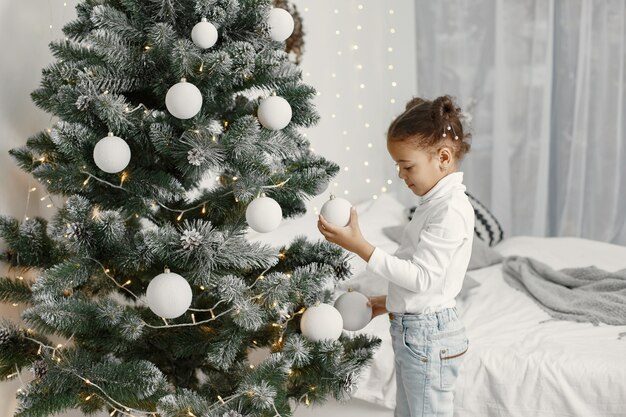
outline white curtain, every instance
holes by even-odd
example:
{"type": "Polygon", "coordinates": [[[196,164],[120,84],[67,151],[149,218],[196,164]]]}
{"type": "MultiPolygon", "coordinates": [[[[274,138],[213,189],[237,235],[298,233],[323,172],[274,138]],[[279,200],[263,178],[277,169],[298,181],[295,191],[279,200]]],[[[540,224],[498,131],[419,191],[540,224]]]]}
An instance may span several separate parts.
{"type": "Polygon", "coordinates": [[[487,205],[503,225],[506,235],[576,236],[626,245],[626,185],[624,100],[626,96],[624,67],[626,55],[626,0],[452,0],[441,2],[418,0],[416,4],[416,27],[419,94],[430,98],[447,93],[457,97],[458,104],[472,115],[473,148],[463,164],[468,190],[487,205]]]}

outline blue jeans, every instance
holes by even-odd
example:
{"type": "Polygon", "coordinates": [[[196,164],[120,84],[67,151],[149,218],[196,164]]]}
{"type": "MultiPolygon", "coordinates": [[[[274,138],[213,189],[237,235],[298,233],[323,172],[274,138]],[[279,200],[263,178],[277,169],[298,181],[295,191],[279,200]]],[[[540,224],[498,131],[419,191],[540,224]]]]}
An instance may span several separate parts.
{"type": "Polygon", "coordinates": [[[390,313],[390,330],[395,357],[395,364],[397,388],[395,417],[453,417],[454,388],[460,366],[468,349],[468,341],[463,323],[459,320],[456,308],[449,308],[432,314],[408,314],[390,313]]]}

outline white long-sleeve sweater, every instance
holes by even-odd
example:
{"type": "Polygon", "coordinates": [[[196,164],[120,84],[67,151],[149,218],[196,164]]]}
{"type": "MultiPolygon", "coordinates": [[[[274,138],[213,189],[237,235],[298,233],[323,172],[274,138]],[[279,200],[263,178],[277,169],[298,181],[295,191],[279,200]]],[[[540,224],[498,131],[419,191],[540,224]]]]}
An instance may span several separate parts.
{"type": "Polygon", "coordinates": [[[398,250],[392,256],[379,248],[375,248],[365,268],[389,280],[388,293],[386,307],[388,311],[402,313],[432,313],[456,305],[455,297],[460,291],[470,258],[472,246],[474,223],[474,211],[466,195],[462,172],[454,172],[444,177],[429,191],[423,196],[418,198],[418,204],[411,220],[404,229],[398,250]]]}

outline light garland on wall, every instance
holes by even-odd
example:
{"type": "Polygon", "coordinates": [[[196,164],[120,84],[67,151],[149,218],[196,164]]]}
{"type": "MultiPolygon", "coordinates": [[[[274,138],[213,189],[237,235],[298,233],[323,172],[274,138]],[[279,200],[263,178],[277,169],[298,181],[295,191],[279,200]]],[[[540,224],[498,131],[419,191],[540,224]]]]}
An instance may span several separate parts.
{"type": "MultiPolygon", "coordinates": [[[[327,105],[323,110],[322,119],[328,119],[334,124],[341,120],[345,120],[340,113],[354,109],[357,113],[357,119],[361,119],[360,127],[356,126],[350,131],[342,129],[342,139],[349,144],[360,135],[371,135],[372,128],[375,124],[367,118],[372,116],[371,109],[375,106],[369,105],[364,94],[368,94],[368,83],[364,80],[371,71],[358,59],[368,48],[363,49],[357,39],[363,39],[368,29],[363,22],[363,14],[370,5],[363,3],[343,6],[335,4],[328,12],[328,21],[334,21],[338,25],[327,25],[331,34],[328,39],[334,38],[337,46],[334,53],[329,51],[331,61],[334,54],[338,66],[347,66],[346,59],[351,63],[352,73],[347,80],[333,67],[329,67],[328,78],[321,85],[331,85],[337,90],[325,93],[335,101],[325,101],[327,105]],[[341,106],[341,102],[346,99],[354,100],[353,104],[341,106]],[[357,17],[356,22],[351,19],[341,19],[344,14],[357,17]],[[346,94],[340,88],[353,91],[355,95],[346,94]]],[[[346,162],[337,161],[341,168],[338,176],[331,185],[334,194],[342,193],[346,196],[360,194],[343,186],[344,181],[342,174],[351,174],[365,178],[365,185],[370,191],[370,199],[377,200],[380,194],[389,192],[393,179],[374,179],[381,174],[370,173],[371,168],[382,172],[380,147],[369,141],[363,144],[345,146],[346,153],[359,151],[361,146],[366,146],[366,152],[371,155],[362,161],[362,167],[354,166],[355,160],[348,157],[346,162]]],[[[388,74],[383,81],[388,87],[387,97],[381,97],[383,107],[387,102],[390,107],[395,104],[399,83],[393,76],[395,68],[396,36],[396,10],[387,6],[384,18],[388,25],[383,34],[388,38],[381,53],[386,59],[381,64],[388,74]]],[[[310,13],[315,6],[323,9],[324,5],[307,1],[303,9],[305,13],[310,13]]],[[[312,68],[306,68],[305,77],[312,78],[311,71],[316,71],[312,68]]],[[[313,206],[315,213],[319,215],[319,207],[313,206]]],[[[376,120],[376,126],[386,121],[376,120]]],[[[324,74],[313,74],[319,79],[324,74]]],[[[318,98],[323,93],[318,92],[318,98]]]]}

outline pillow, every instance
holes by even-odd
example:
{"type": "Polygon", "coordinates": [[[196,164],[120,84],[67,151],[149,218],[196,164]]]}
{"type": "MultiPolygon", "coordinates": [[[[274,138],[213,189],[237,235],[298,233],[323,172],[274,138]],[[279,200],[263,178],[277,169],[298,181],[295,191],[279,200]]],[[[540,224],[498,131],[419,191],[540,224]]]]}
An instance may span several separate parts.
{"type": "MultiPolygon", "coordinates": [[[[468,267],[468,270],[480,269],[494,264],[502,262],[503,256],[490,247],[486,242],[479,238],[477,234],[475,233],[472,245],[472,251],[468,267]]],[[[383,228],[383,233],[392,240],[399,244],[405,225],[398,225],[396,226],[391,226],[383,228]]]]}
{"type": "Polygon", "coordinates": [[[472,251],[468,267],[468,270],[473,270],[483,268],[502,262],[503,256],[490,247],[486,242],[478,237],[477,233],[475,233],[472,245],[472,251]]]}
{"type": "MultiPolygon", "coordinates": [[[[501,241],[504,235],[501,226],[495,217],[483,204],[470,194],[466,192],[466,194],[474,210],[475,216],[475,228],[474,226],[475,235],[480,239],[486,242],[489,246],[493,246],[501,241]]],[[[407,218],[411,219],[415,210],[415,206],[407,209],[407,218]]]]}

